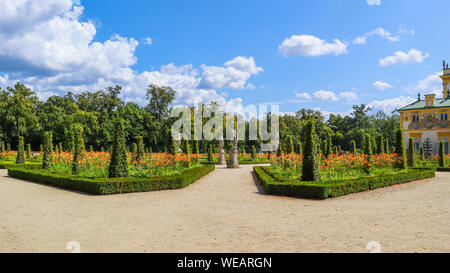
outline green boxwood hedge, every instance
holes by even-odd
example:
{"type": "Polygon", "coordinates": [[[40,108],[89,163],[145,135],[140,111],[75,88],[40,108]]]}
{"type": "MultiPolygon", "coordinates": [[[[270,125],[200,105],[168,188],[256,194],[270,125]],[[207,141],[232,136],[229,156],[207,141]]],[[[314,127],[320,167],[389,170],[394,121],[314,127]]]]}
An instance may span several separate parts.
{"type": "Polygon", "coordinates": [[[319,182],[306,182],[287,180],[288,179],[281,180],[276,174],[272,174],[268,167],[255,166],[254,171],[260,182],[268,194],[287,196],[306,198],[323,199],[345,195],[358,192],[366,191],[388,186],[435,177],[435,170],[431,168],[419,168],[409,169],[405,172],[390,175],[366,177],[362,178],[357,178],[335,181],[319,182]]]}
{"type": "Polygon", "coordinates": [[[20,167],[8,168],[8,176],[50,185],[89,193],[102,195],[122,193],[142,192],[162,190],[177,189],[185,187],[196,181],[214,170],[216,166],[209,164],[204,165],[183,171],[181,174],[160,177],[146,178],[135,178],[131,177],[125,178],[116,178],[112,179],[106,178],[82,178],[72,175],[53,173],[49,171],[40,169],[31,169],[20,167]]]}
{"type": "Polygon", "coordinates": [[[15,164],[15,162],[11,161],[0,161],[0,169],[5,169],[17,167],[32,168],[38,168],[43,165],[42,164],[42,163],[27,162],[24,164],[15,164]]]}

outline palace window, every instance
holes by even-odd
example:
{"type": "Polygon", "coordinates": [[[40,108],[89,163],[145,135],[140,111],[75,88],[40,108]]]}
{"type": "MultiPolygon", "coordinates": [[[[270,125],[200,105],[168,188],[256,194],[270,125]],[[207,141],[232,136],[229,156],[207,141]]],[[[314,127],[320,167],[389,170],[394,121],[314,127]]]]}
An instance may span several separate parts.
{"type": "Polygon", "coordinates": [[[444,153],[448,155],[450,153],[449,146],[449,138],[447,137],[442,137],[441,136],[440,141],[443,141],[444,143],[444,153]]]}
{"type": "Polygon", "coordinates": [[[413,122],[419,122],[420,120],[420,116],[418,115],[413,115],[412,118],[413,118],[413,122]]]}
{"type": "Polygon", "coordinates": [[[443,122],[443,120],[448,120],[448,113],[442,113],[440,114],[440,118],[443,122]]]}
{"type": "Polygon", "coordinates": [[[420,150],[420,146],[421,142],[420,144],[420,139],[419,137],[415,137],[414,139],[413,137],[414,144],[414,148],[417,152],[418,151],[420,150]]]}

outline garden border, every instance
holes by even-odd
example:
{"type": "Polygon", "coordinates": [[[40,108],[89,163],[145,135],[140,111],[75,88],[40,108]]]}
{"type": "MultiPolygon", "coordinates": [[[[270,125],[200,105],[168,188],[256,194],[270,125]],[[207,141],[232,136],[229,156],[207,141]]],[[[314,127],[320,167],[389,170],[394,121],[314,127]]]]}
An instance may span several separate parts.
{"type": "Polygon", "coordinates": [[[435,177],[435,170],[431,168],[419,168],[409,169],[407,173],[402,173],[389,175],[369,177],[348,179],[331,182],[321,183],[320,181],[316,182],[281,182],[272,176],[267,167],[255,166],[253,169],[262,186],[263,186],[266,193],[274,195],[288,196],[305,198],[320,199],[324,199],[341,196],[354,193],[371,190],[384,187],[435,177]]]}
{"type": "Polygon", "coordinates": [[[22,167],[8,168],[8,175],[12,177],[48,185],[100,195],[116,194],[121,193],[143,192],[152,191],[176,189],[183,188],[189,185],[215,170],[215,165],[207,164],[187,170],[185,170],[180,174],[160,177],[148,178],[117,178],[113,179],[105,178],[83,178],[70,175],[59,174],[40,169],[29,169],[22,167]]]}
{"type": "Polygon", "coordinates": [[[36,168],[42,166],[42,163],[30,162],[28,162],[24,164],[17,164],[13,162],[7,162],[3,161],[1,162],[0,163],[0,169],[6,169],[18,167],[31,168],[36,168]]]}

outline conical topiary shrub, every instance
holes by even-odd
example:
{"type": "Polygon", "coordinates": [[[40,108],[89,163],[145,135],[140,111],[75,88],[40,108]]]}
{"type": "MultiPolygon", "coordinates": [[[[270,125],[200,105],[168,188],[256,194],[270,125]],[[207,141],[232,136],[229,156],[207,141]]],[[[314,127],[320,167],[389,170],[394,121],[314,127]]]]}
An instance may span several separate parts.
{"type": "Polygon", "coordinates": [[[48,131],[44,133],[44,136],[43,151],[44,153],[43,158],[42,169],[47,170],[49,170],[52,159],[52,150],[53,146],[52,141],[52,132],[48,131]]]}
{"type": "Polygon", "coordinates": [[[209,145],[208,156],[208,161],[211,162],[213,161],[212,154],[213,148],[211,144],[209,145]]]}
{"type": "Polygon", "coordinates": [[[366,134],[365,137],[364,150],[364,154],[368,155],[369,157],[372,156],[373,152],[372,154],[372,147],[371,136],[368,134],[366,134]]]}
{"type": "Polygon", "coordinates": [[[74,128],[74,145],[73,150],[74,148],[74,153],[72,163],[72,174],[79,174],[80,170],[79,160],[82,158],[84,150],[83,129],[81,125],[77,124],[74,128]]]}
{"type": "Polygon", "coordinates": [[[251,156],[254,160],[256,157],[256,149],[254,145],[252,145],[252,151],[251,156]]]}
{"type": "Polygon", "coordinates": [[[293,143],[292,136],[288,136],[286,146],[286,153],[289,154],[294,153],[294,147],[293,143]]]}
{"type": "Polygon", "coordinates": [[[316,151],[315,136],[314,134],[315,130],[315,123],[313,119],[308,121],[306,126],[305,137],[305,142],[303,155],[302,176],[302,181],[316,181],[320,180],[319,161],[316,151]]]}
{"type": "Polygon", "coordinates": [[[0,141],[0,153],[4,153],[6,150],[5,149],[5,145],[3,141],[0,141]]]}
{"type": "Polygon", "coordinates": [[[407,167],[407,163],[405,147],[404,140],[403,131],[400,129],[399,128],[396,132],[396,142],[395,151],[398,157],[397,167],[402,169],[406,169],[407,167]]]}
{"type": "Polygon", "coordinates": [[[440,141],[439,144],[439,166],[443,168],[444,166],[445,168],[445,158],[444,149],[445,145],[443,141],[440,141]]]}
{"type": "Polygon", "coordinates": [[[136,139],[137,144],[135,160],[138,162],[141,162],[143,160],[144,156],[144,146],[143,137],[141,136],[137,136],[136,139]]]}
{"type": "Polygon", "coordinates": [[[126,149],[125,140],[125,135],[122,121],[118,118],[115,122],[115,127],[113,143],[113,149],[109,169],[109,178],[113,178],[128,177],[128,166],[126,149]]]}
{"type": "Polygon", "coordinates": [[[16,158],[16,164],[24,164],[25,162],[25,157],[24,144],[24,140],[23,136],[19,136],[18,146],[18,150],[16,158]]]}
{"type": "Polygon", "coordinates": [[[31,145],[28,143],[26,146],[26,156],[27,158],[31,158],[32,156],[31,145]]]}
{"type": "Polygon", "coordinates": [[[413,168],[416,167],[416,158],[414,146],[414,141],[412,137],[409,138],[408,151],[408,156],[407,160],[408,166],[413,168]]]}
{"type": "Polygon", "coordinates": [[[351,153],[353,154],[357,154],[356,141],[354,140],[353,139],[350,143],[351,149],[351,153]]]}
{"type": "Polygon", "coordinates": [[[389,145],[389,141],[386,137],[384,140],[384,146],[385,152],[386,154],[390,154],[391,153],[389,145]]]}
{"type": "Polygon", "coordinates": [[[283,155],[283,151],[281,143],[279,143],[276,155],[278,156],[276,157],[279,157],[283,155]]]}

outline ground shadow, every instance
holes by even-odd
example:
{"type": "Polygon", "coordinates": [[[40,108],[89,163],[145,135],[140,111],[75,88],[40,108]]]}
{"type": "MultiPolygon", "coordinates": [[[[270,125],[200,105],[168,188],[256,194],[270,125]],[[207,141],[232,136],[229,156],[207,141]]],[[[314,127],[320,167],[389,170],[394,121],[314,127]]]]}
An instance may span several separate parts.
{"type": "Polygon", "coordinates": [[[268,195],[265,191],[259,180],[256,175],[254,171],[251,172],[253,181],[257,189],[257,192],[256,193],[263,195],[268,195]]]}

